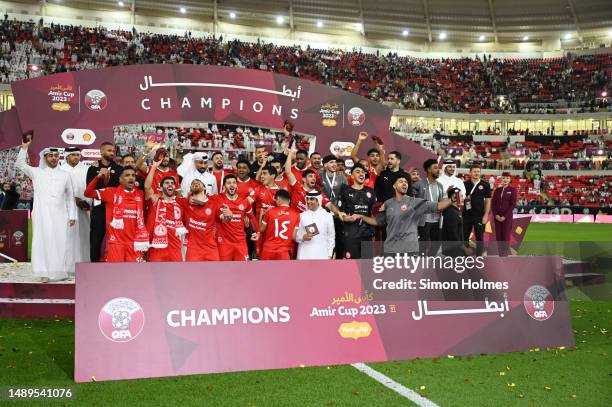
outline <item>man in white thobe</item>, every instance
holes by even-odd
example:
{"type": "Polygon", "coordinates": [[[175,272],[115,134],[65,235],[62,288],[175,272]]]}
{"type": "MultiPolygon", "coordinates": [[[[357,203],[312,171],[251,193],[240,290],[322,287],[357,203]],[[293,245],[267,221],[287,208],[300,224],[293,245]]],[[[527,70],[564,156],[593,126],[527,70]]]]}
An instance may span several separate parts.
{"type": "Polygon", "coordinates": [[[76,227],[71,227],[68,231],[66,260],[68,272],[74,273],[75,263],[80,262],[88,262],[90,259],[90,246],[89,242],[90,224],[90,209],[92,205],[92,200],[83,196],[86,185],[86,178],[88,167],[81,162],[81,151],[76,147],[69,147],[65,149],[65,159],[66,163],[59,168],[69,174],[73,190],[75,203],[77,206],[77,222],[76,227]]]}
{"type": "Polygon", "coordinates": [[[331,214],[321,207],[320,202],[321,197],[320,193],[312,191],[306,194],[306,210],[300,214],[300,222],[296,236],[298,247],[297,259],[332,259],[335,246],[335,233],[333,217],[331,214]]]}
{"type": "Polygon", "coordinates": [[[69,228],[75,228],[77,213],[72,186],[69,174],[58,168],[59,152],[55,149],[47,148],[40,152],[39,167],[32,167],[26,163],[27,152],[30,142],[23,143],[16,160],[16,168],[20,170],[32,180],[34,192],[34,198],[32,214],[32,229],[33,233],[32,246],[32,268],[34,275],[40,278],[42,282],[58,281],[68,278],[65,257],[66,257],[66,244],[69,228]]]}
{"type": "Polygon", "coordinates": [[[442,171],[442,175],[439,176],[437,180],[443,187],[443,192],[446,193],[451,186],[461,189],[461,197],[465,199],[466,193],[465,187],[464,185],[464,181],[455,175],[456,169],[456,165],[455,161],[451,160],[447,160],[443,162],[442,171]]]}
{"type": "Polygon", "coordinates": [[[182,191],[189,191],[191,188],[191,182],[195,179],[200,180],[205,186],[207,195],[214,195],[218,193],[218,188],[215,176],[208,171],[208,154],[201,152],[197,152],[195,153],[188,153],[183,158],[183,162],[178,166],[177,173],[182,177],[181,188],[182,191]]]}

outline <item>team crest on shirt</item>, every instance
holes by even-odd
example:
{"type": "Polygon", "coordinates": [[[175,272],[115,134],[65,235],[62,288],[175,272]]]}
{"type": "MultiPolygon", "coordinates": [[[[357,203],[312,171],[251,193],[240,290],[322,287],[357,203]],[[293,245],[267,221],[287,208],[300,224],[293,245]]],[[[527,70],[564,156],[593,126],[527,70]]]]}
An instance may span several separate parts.
{"type": "Polygon", "coordinates": [[[483,190],[484,187],[481,185],[480,184],[478,188],[480,189],[478,190],[483,190]]]}
{"type": "Polygon", "coordinates": [[[161,236],[167,233],[167,228],[163,225],[160,224],[155,227],[154,231],[156,236],[161,236]]]}
{"type": "Polygon", "coordinates": [[[404,204],[400,206],[400,208],[402,211],[406,211],[408,209],[407,205],[404,204]]]}
{"type": "Polygon", "coordinates": [[[208,216],[212,215],[211,214],[211,210],[210,208],[206,208],[205,210],[205,214],[208,216]]]}
{"type": "Polygon", "coordinates": [[[175,205],[174,208],[174,215],[175,219],[179,219],[182,216],[180,207],[177,205],[175,205]]]}
{"type": "Polygon", "coordinates": [[[238,207],[239,210],[242,211],[244,210],[244,205],[242,204],[241,203],[238,207]]]}
{"type": "Polygon", "coordinates": [[[367,192],[366,195],[368,198],[369,200],[372,196],[370,192],[369,192],[367,192]]]}

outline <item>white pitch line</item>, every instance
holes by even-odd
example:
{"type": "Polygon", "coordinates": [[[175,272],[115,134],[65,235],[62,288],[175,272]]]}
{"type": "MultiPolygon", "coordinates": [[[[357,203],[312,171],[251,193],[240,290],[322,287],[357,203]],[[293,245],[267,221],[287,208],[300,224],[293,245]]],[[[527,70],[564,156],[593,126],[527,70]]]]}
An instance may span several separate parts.
{"type": "Polygon", "coordinates": [[[439,407],[437,404],[428,399],[423,397],[414,391],[406,387],[381,373],[375,370],[363,363],[355,363],[350,366],[352,366],[363,373],[369,376],[386,387],[392,390],[421,407],[439,407]]]}

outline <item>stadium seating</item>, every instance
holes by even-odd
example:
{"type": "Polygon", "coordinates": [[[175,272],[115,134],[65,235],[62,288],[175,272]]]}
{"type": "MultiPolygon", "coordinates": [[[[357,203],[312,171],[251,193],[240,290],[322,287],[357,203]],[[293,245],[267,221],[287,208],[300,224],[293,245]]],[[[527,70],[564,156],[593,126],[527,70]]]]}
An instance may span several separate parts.
{"type": "Polygon", "coordinates": [[[142,33],[60,25],[41,26],[36,23],[4,20],[1,30],[0,80],[5,83],[52,73],[128,64],[159,63],[183,63],[234,66],[271,71],[303,78],[341,88],[381,102],[389,102],[403,108],[456,112],[489,113],[497,112],[510,113],[525,112],[518,103],[554,103],[561,101],[576,103],[590,110],[609,107],[607,100],[597,100],[597,96],[609,84],[612,64],[612,54],[587,55],[548,59],[495,59],[490,57],[451,59],[425,59],[399,56],[393,53],[387,55],[284,46],[261,42],[247,43],[236,40],[226,41],[221,37],[194,38],[188,33],[184,36],[142,33]]]}

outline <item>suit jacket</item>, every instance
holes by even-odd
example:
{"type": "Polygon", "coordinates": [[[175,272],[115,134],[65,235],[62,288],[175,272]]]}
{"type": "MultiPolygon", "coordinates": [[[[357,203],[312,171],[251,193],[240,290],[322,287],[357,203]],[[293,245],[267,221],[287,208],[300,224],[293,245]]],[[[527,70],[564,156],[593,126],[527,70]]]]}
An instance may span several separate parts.
{"type": "MultiPolygon", "coordinates": [[[[430,196],[428,192],[428,188],[429,184],[427,178],[423,178],[412,186],[413,197],[431,201],[430,196]]],[[[423,216],[419,225],[420,226],[424,226],[426,222],[438,222],[440,217],[439,214],[428,214],[423,216]]],[[[446,198],[446,196],[443,189],[443,185],[439,182],[435,180],[435,184],[438,189],[438,198],[436,202],[439,202],[446,198]]]]}
{"type": "Polygon", "coordinates": [[[512,219],[513,210],[516,206],[517,198],[517,193],[515,188],[509,185],[509,186],[505,188],[499,187],[494,191],[491,204],[492,212],[494,216],[499,215],[504,217],[507,219],[512,219]]]}

